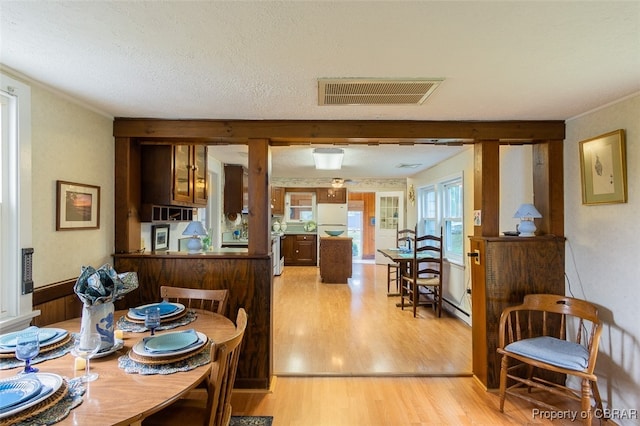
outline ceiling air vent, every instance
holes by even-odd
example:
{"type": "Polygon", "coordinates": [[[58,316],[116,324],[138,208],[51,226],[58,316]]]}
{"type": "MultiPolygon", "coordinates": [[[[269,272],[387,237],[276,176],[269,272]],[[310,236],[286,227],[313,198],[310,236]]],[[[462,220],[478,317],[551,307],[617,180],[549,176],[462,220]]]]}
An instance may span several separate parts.
{"type": "Polygon", "coordinates": [[[318,79],[318,105],[404,105],[408,104],[421,105],[433,92],[443,80],[439,79],[360,79],[343,78],[339,79],[318,79]]]}

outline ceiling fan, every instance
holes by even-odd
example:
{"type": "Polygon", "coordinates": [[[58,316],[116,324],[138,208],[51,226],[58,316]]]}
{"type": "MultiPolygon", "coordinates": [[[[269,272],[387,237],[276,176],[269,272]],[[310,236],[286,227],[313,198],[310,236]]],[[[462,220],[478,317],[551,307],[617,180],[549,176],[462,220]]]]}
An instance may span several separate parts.
{"type": "Polygon", "coordinates": [[[331,182],[331,186],[334,188],[340,188],[344,186],[345,184],[356,183],[356,182],[351,179],[347,179],[341,178],[335,177],[337,178],[332,178],[331,182]]]}

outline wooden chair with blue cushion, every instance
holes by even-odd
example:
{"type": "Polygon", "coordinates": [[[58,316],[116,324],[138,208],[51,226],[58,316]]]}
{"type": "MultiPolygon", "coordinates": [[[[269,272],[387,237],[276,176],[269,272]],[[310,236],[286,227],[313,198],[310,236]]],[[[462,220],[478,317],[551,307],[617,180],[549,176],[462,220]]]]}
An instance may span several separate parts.
{"type": "Polygon", "coordinates": [[[561,295],[543,294],[531,294],[525,296],[522,304],[504,310],[500,319],[498,353],[502,355],[500,378],[500,411],[503,412],[506,395],[515,396],[550,411],[560,410],[544,401],[544,397],[539,398],[542,394],[533,390],[544,391],[576,401],[580,401],[581,408],[580,418],[584,419],[585,424],[590,424],[594,413],[590,400],[593,396],[596,410],[602,410],[602,404],[594,372],[597,356],[602,325],[599,320],[597,308],[589,302],[561,295]],[[567,381],[567,376],[577,377],[581,382],[580,389],[573,389],[567,381]],[[552,374],[556,374],[556,380],[550,379],[552,374]],[[516,362],[510,367],[510,361],[516,362]],[[510,378],[510,387],[506,386],[510,378]]]}

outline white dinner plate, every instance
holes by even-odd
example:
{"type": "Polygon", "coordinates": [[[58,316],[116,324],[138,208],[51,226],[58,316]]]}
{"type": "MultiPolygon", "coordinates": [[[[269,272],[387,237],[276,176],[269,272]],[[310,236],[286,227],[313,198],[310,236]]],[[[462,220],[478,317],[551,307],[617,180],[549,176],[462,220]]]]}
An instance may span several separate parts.
{"type": "Polygon", "coordinates": [[[51,389],[50,391],[41,394],[27,403],[20,405],[13,409],[0,414],[0,419],[12,416],[43,401],[55,393],[62,386],[63,380],[61,376],[51,373],[34,373],[42,385],[51,389]]]}
{"type": "MultiPolygon", "coordinates": [[[[152,352],[148,352],[145,348],[145,339],[142,339],[137,343],[133,346],[132,351],[141,356],[150,357],[158,357],[158,358],[176,355],[180,355],[194,351],[200,348],[208,341],[208,337],[203,333],[196,331],[198,338],[197,343],[185,349],[168,352],[156,353],[152,352]]],[[[180,332],[173,332],[176,333],[182,333],[180,332]]]]}
{"type": "Polygon", "coordinates": [[[42,385],[35,377],[23,376],[17,376],[6,380],[0,381],[0,410],[22,403],[22,402],[31,398],[40,391],[42,385]]]}
{"type": "MultiPolygon", "coordinates": [[[[55,331],[55,336],[41,343],[40,346],[42,348],[54,344],[63,340],[68,336],[68,331],[64,329],[58,328],[47,328],[47,330],[55,331]]],[[[8,346],[0,348],[0,353],[15,353],[15,346],[13,347],[8,346]]]]}
{"type": "MultiPolygon", "coordinates": [[[[175,306],[177,308],[171,312],[160,316],[161,319],[168,317],[174,316],[184,311],[185,307],[183,304],[170,302],[170,304],[175,306]]],[[[144,320],[146,315],[140,314],[131,309],[126,314],[131,318],[137,320],[144,320]]],[[[144,309],[158,305],[160,303],[153,303],[151,304],[139,306],[133,309],[144,311],[144,309]]]]}
{"type": "Polygon", "coordinates": [[[113,346],[107,350],[105,350],[101,352],[99,352],[91,357],[91,359],[93,359],[105,357],[123,348],[124,344],[123,340],[117,339],[115,339],[115,342],[113,346]]]}

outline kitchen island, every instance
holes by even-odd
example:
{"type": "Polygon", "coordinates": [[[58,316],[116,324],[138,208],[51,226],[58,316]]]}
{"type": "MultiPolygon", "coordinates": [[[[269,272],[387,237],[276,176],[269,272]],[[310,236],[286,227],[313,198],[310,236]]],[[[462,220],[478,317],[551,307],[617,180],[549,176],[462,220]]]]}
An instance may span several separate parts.
{"type": "Polygon", "coordinates": [[[320,237],[320,273],[322,282],[331,283],[347,283],[352,274],[352,238],[344,237],[320,237]]]}

